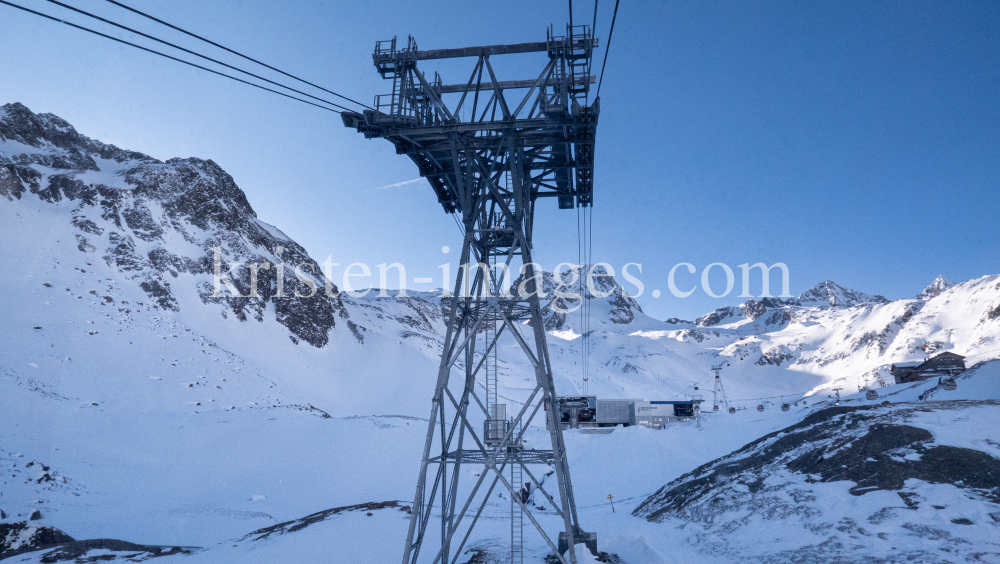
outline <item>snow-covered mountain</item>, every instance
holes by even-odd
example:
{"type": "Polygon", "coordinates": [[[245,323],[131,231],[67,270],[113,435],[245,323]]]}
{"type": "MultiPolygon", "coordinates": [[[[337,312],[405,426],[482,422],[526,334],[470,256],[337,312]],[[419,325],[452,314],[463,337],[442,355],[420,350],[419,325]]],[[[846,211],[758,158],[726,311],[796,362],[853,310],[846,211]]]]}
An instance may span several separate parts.
{"type": "MultiPolygon", "coordinates": [[[[319,290],[312,299],[276,298],[278,271],[260,268],[256,279],[245,269],[230,276],[241,297],[213,297],[214,248],[219,248],[224,266],[231,262],[285,264],[283,284],[288,297],[311,289],[294,275],[294,265],[310,261],[304,250],[279,230],[258,220],[241,189],[214,162],[195,159],[157,160],[87,139],[61,119],[9,103],[0,110],[0,189],[0,225],[4,241],[0,257],[8,269],[0,281],[0,333],[5,344],[0,355],[0,483],[0,522],[20,522],[39,512],[35,525],[56,526],[75,538],[117,538],[142,543],[203,546],[327,508],[410,497],[410,487],[379,481],[357,482],[347,489],[337,487],[364,471],[344,451],[364,452],[372,441],[395,450],[368,458],[391,475],[411,475],[420,452],[414,417],[426,414],[425,402],[414,402],[414,390],[431,389],[436,364],[425,351],[398,336],[401,323],[393,323],[391,338],[355,324],[333,283],[328,297],[320,269],[304,274],[319,290]]],[[[359,320],[377,319],[374,308],[392,309],[401,318],[419,316],[403,302],[383,306],[373,300],[352,306],[359,320]]]]}
{"type": "Polygon", "coordinates": [[[784,299],[772,297],[764,297],[759,300],[749,300],[737,306],[725,306],[697,319],[696,323],[703,327],[740,323],[742,318],[761,327],[771,329],[780,328],[790,320],[789,312],[791,307],[824,307],[845,308],[870,303],[884,304],[890,301],[879,295],[870,295],[847,288],[828,280],[819,284],[795,298],[784,299]]]}
{"type": "MultiPolygon", "coordinates": [[[[30,207],[65,218],[45,222],[53,235],[60,227],[77,250],[75,269],[97,263],[104,276],[145,294],[117,315],[130,316],[137,306],[167,312],[204,315],[215,323],[234,319],[244,332],[254,325],[294,344],[324,348],[339,334],[363,342],[366,334],[412,343],[430,360],[440,351],[447,303],[436,293],[415,293],[407,298],[348,298],[338,293],[304,249],[273,226],[260,221],[234,180],[210,160],[172,159],[165,162],[88,139],[55,115],[35,114],[20,104],[7,104],[0,115],[0,136],[8,164],[0,169],[0,191],[15,214],[30,207]],[[222,275],[228,272],[239,298],[222,286],[221,297],[212,284],[217,250],[222,275]],[[262,264],[256,272],[246,267],[228,271],[231,264],[262,264]],[[280,275],[283,297],[277,297],[280,275]],[[310,268],[293,272],[303,262],[310,268]]],[[[674,320],[664,322],[649,318],[613,277],[595,276],[599,298],[590,294],[584,283],[589,266],[558,274],[564,284],[575,278],[578,283],[563,290],[582,294],[592,307],[585,324],[578,299],[554,297],[556,274],[544,273],[546,328],[553,332],[554,361],[567,363],[562,372],[569,390],[583,386],[573,367],[585,327],[592,359],[588,365],[599,373],[592,381],[602,393],[676,395],[690,392],[709,375],[709,366],[725,361],[734,397],[807,393],[817,387],[835,383],[867,386],[886,379],[886,368],[893,362],[919,360],[940,349],[972,355],[997,347],[1000,295],[993,276],[956,285],[939,276],[917,299],[892,301],[825,281],[795,298],[759,298],[720,308],[690,323],[674,320]],[[799,378],[776,376],[790,371],[799,378]]],[[[101,295],[109,307],[120,304],[104,291],[101,295]]]]}
{"type": "Polygon", "coordinates": [[[867,303],[889,303],[887,299],[879,295],[870,295],[844,287],[828,280],[819,284],[810,290],[799,295],[795,301],[796,305],[803,306],[817,306],[850,307],[867,303]]]}
{"type": "MultiPolygon", "coordinates": [[[[240,562],[252,555],[273,562],[291,543],[300,559],[320,558],[334,541],[351,547],[345,562],[385,561],[405,537],[405,502],[410,496],[423,442],[419,419],[426,416],[443,342],[448,301],[433,291],[394,297],[340,295],[317,266],[296,271],[294,266],[316,262],[281,230],[261,221],[233,179],[211,160],[154,158],[89,139],[55,116],[10,103],[0,108],[0,255],[9,272],[0,281],[0,333],[6,346],[0,357],[0,482],[0,523],[29,523],[5,529],[22,543],[61,531],[73,538],[119,538],[141,544],[216,547],[186,558],[240,562]],[[224,274],[232,263],[268,265],[231,271],[232,292],[213,285],[216,251],[224,274]]],[[[737,407],[767,406],[767,414],[752,418],[747,411],[705,423],[705,434],[683,424],[668,433],[629,428],[601,438],[567,435],[581,510],[602,518],[607,486],[619,471],[634,477],[617,500],[637,504],[666,482],[809,414],[805,410],[785,414],[769,408],[782,400],[815,406],[832,388],[891,384],[887,366],[946,350],[969,356],[969,363],[1000,355],[1000,275],[953,284],[941,277],[915,299],[890,301],[825,282],[793,299],[762,298],[719,309],[693,322],[654,319],[611,277],[596,277],[598,295],[571,285],[589,304],[586,320],[579,299],[554,296],[557,279],[567,283],[575,273],[543,273],[545,320],[558,393],[654,399],[711,394],[712,366],[721,364],[728,400],[737,407]],[[669,466],[648,465],[638,453],[669,450],[669,466]],[[585,340],[590,353],[586,383],[581,354],[585,340]]],[[[533,372],[521,355],[506,355],[498,364],[501,397],[515,398],[533,372]]],[[[600,532],[621,555],[639,553],[626,534],[637,518],[600,532]]],[[[484,527],[470,545],[487,552],[505,533],[484,527]]],[[[490,508],[497,523],[506,505],[490,508]]],[[[544,442],[543,429],[527,438],[544,442]]],[[[500,348],[519,346],[508,336],[500,348]]]]}
{"type": "MultiPolygon", "coordinates": [[[[288,298],[276,298],[277,268],[239,269],[229,277],[240,295],[251,295],[251,284],[258,297],[213,297],[214,249],[219,249],[220,264],[243,263],[298,265],[310,261],[305,250],[274,227],[260,221],[234,180],[211,160],[173,159],[162,163],[145,155],[95,141],[77,133],[70,124],[51,114],[36,115],[21,104],[7,104],[0,111],[0,135],[9,163],[0,169],[0,196],[19,201],[25,193],[35,194],[42,201],[68,208],[78,249],[124,274],[146,293],[149,301],[166,311],[180,311],[171,282],[197,288],[197,295],[203,302],[220,304],[238,319],[263,321],[265,306],[270,303],[276,322],[287,327],[294,342],[300,339],[315,346],[324,345],[338,315],[345,317],[341,300],[321,294],[310,300],[292,299],[295,292],[307,293],[310,289],[289,271],[282,284],[288,298]]],[[[307,277],[323,288],[323,277],[317,267],[307,277]]]]}
{"type": "Polygon", "coordinates": [[[668,527],[674,539],[697,545],[710,555],[753,562],[930,562],[995,561],[1000,555],[1000,445],[992,438],[1000,412],[1000,402],[995,399],[1000,389],[1000,362],[993,361],[972,369],[957,378],[962,391],[945,392],[932,381],[884,394],[885,403],[857,401],[815,411],[791,425],[764,436],[727,455],[685,473],[646,498],[633,510],[636,516],[668,527]]]}
{"type": "Polygon", "coordinates": [[[928,299],[936,297],[945,291],[955,286],[955,283],[946,278],[942,275],[939,275],[933,282],[924,289],[921,293],[916,296],[917,299],[928,299]]]}

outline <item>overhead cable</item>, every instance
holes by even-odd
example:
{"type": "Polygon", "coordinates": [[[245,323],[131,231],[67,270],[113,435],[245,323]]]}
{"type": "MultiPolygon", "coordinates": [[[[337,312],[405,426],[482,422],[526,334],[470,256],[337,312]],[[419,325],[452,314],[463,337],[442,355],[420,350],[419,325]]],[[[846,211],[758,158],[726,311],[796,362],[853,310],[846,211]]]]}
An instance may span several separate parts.
{"type": "Polygon", "coordinates": [[[354,110],[309,94],[236,67],[215,59],[166,41],[96,15],[63,3],[57,0],[46,0],[49,2],[92,18],[152,40],[198,57],[215,63],[266,82],[286,89],[344,110],[350,111],[354,110]]]}
{"type": "Polygon", "coordinates": [[[570,42],[572,42],[573,26],[573,9],[572,0],[568,0],[569,8],[569,25],[570,23],[569,36],[570,42]]]}
{"type": "Polygon", "coordinates": [[[605,50],[604,60],[603,61],[596,96],[599,97],[600,88],[603,81],[603,76],[611,43],[614,28],[619,4],[619,0],[616,0],[613,17],[605,50]]]}
{"type": "Polygon", "coordinates": [[[135,48],[154,54],[206,71],[264,90],[332,112],[341,113],[340,111],[324,106],[278,91],[230,75],[151,49],[75,24],[10,2],[6,0],[0,0],[0,4],[7,5],[50,20],[70,26],[135,48]]]}
{"type": "MultiPolygon", "coordinates": [[[[591,29],[591,45],[596,33],[596,22],[598,6],[598,0],[595,0],[592,24],[591,29]]],[[[588,59],[587,73],[589,77],[592,73],[592,64],[593,60],[592,53],[592,45],[591,47],[591,55],[588,59]]],[[[585,98],[586,103],[589,104],[589,94],[590,88],[589,85],[586,89],[585,98]]]]}
{"type": "Polygon", "coordinates": [[[354,103],[369,109],[374,109],[367,105],[333,91],[327,89],[269,65],[229,48],[150,15],[114,0],[107,0],[108,2],[178,31],[236,55],[250,61],[286,76],[323,91],[343,99],[354,103]]]}

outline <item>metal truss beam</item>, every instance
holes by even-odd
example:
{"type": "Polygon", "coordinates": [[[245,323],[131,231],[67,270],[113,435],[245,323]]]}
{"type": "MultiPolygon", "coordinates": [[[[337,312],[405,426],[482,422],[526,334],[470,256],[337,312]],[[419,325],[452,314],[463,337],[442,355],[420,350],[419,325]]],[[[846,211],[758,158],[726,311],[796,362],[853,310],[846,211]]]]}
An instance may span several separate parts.
{"type": "MultiPolygon", "coordinates": [[[[435,92],[439,94],[452,93],[459,93],[475,91],[475,87],[468,84],[457,84],[453,85],[447,85],[434,87],[435,92]]],[[[512,80],[508,81],[499,81],[498,83],[501,89],[505,90],[530,88],[535,85],[536,80],[512,80]]],[[[586,81],[582,77],[575,80],[574,84],[582,86],[586,81]]],[[[589,84],[596,84],[596,77],[592,75],[589,78],[589,84]]],[[[554,81],[552,82],[546,82],[544,86],[555,85],[558,83],[554,81]]]]}
{"type": "MultiPolygon", "coordinates": [[[[451,49],[443,49],[420,51],[416,51],[416,60],[425,60],[470,57],[485,55],[495,55],[540,52],[547,51],[549,46],[548,42],[528,42],[526,43],[471,47],[451,49]]],[[[581,39],[574,43],[579,50],[587,46],[581,39]]],[[[596,38],[591,44],[593,48],[598,47],[596,38]]]]}

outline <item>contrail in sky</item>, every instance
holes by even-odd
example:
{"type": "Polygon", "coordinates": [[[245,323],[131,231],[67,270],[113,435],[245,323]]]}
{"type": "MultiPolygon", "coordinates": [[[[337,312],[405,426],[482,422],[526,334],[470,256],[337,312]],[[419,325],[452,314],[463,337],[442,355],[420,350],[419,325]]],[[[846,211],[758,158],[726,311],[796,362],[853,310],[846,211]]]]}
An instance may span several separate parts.
{"type": "Polygon", "coordinates": [[[369,191],[377,191],[395,188],[401,187],[413,184],[420,183],[426,181],[422,178],[418,178],[410,180],[396,183],[382,186],[370,189],[369,191]]]}

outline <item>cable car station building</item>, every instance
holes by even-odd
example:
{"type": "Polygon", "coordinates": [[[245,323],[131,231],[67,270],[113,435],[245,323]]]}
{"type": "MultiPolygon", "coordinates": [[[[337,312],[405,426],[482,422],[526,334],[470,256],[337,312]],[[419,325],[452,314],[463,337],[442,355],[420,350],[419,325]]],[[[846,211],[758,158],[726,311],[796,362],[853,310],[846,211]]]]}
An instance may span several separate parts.
{"type": "Polygon", "coordinates": [[[558,422],[563,430],[570,429],[603,428],[618,426],[642,425],[654,429],[663,429],[668,423],[692,420],[700,416],[700,404],[703,399],[694,399],[659,401],[649,401],[641,399],[599,399],[595,396],[559,396],[557,400],[559,412],[558,422]]]}

